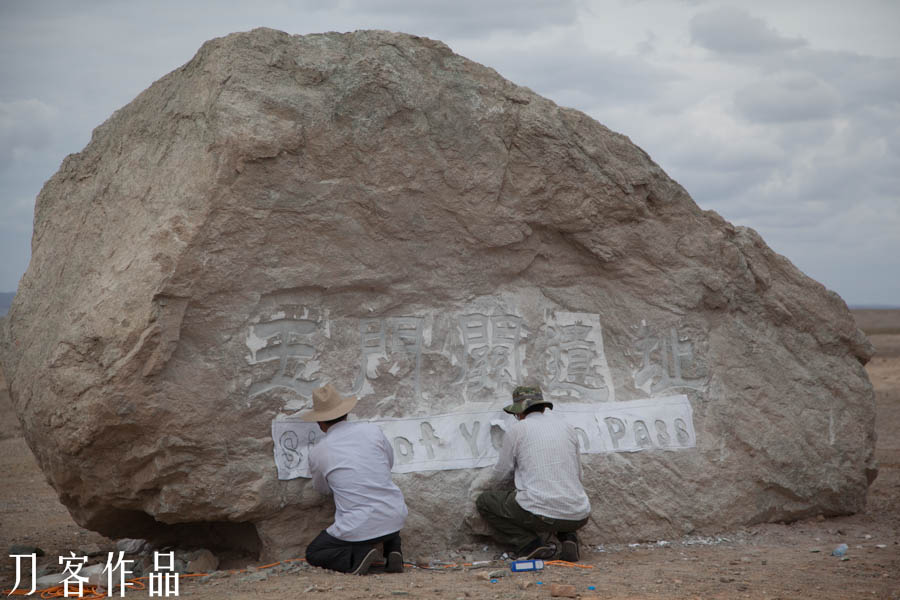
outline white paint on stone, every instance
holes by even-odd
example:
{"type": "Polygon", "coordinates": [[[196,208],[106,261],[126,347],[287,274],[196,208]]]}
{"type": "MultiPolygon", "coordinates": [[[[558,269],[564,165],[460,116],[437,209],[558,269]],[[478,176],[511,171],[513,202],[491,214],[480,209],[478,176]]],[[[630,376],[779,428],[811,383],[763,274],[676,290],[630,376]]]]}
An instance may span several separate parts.
{"type": "Polygon", "coordinates": [[[602,329],[599,315],[595,314],[558,311],[547,311],[545,318],[551,337],[548,356],[549,371],[546,383],[550,398],[562,398],[584,402],[615,402],[615,390],[603,343],[602,329]]]}
{"type": "MultiPolygon", "coordinates": [[[[395,450],[393,472],[400,473],[485,467],[495,464],[499,453],[501,434],[495,427],[504,431],[515,421],[513,417],[501,411],[470,411],[466,412],[411,418],[386,418],[370,421],[380,426],[395,450]]],[[[649,450],[681,450],[697,447],[690,402],[685,395],[611,403],[587,404],[562,404],[553,411],[576,429],[581,450],[585,454],[609,452],[635,452],[649,450]]],[[[316,423],[306,423],[296,416],[278,418],[272,421],[274,456],[279,479],[308,478],[308,451],[322,436],[316,423]]]]}
{"type": "Polygon", "coordinates": [[[246,356],[246,359],[249,364],[253,364],[257,363],[256,355],[258,351],[266,346],[267,342],[265,338],[260,337],[255,334],[254,327],[250,326],[248,329],[245,343],[251,354],[246,356]]]}

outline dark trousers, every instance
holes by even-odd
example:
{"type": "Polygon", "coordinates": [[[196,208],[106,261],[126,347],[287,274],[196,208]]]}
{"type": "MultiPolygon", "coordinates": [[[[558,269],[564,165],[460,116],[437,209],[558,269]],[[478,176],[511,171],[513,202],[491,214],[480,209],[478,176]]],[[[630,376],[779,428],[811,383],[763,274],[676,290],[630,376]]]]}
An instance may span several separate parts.
{"type": "Polygon", "coordinates": [[[568,533],[573,532],[587,524],[588,518],[576,521],[572,520],[555,519],[532,513],[522,508],[515,500],[516,491],[498,491],[491,490],[483,492],[476,500],[476,509],[495,532],[494,538],[516,550],[521,550],[543,533],[568,533]]]}
{"type": "Polygon", "coordinates": [[[338,539],[332,536],[324,530],[309,544],[306,550],[306,561],[311,565],[346,573],[352,571],[372,548],[379,544],[383,544],[383,553],[386,558],[390,552],[401,552],[401,540],[399,531],[369,540],[351,542],[338,539]]]}

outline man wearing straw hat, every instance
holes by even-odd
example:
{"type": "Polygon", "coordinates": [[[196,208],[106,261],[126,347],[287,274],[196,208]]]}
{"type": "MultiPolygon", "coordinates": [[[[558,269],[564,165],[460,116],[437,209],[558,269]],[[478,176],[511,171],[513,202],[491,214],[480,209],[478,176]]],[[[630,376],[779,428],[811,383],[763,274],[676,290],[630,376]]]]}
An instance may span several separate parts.
{"type": "Polygon", "coordinates": [[[378,545],[382,546],[388,572],[403,572],[400,532],[408,513],[402,493],[392,480],[393,450],[380,428],[374,424],[363,422],[347,422],[347,416],[357,403],[357,397],[342,397],[331,384],[313,391],[313,409],[301,415],[304,421],[316,422],[325,435],[309,452],[309,467],[314,488],[322,494],[334,494],[335,521],[309,544],[306,551],[307,562],[311,565],[352,574],[365,575],[379,554],[378,545]]]}
{"type": "Polygon", "coordinates": [[[554,558],[557,547],[545,539],[554,533],[562,546],[561,560],[575,562],[579,560],[578,540],[575,531],[587,523],[591,505],[581,483],[582,475],[577,437],[573,428],[564,420],[544,411],[554,405],[543,398],[540,386],[517,386],[512,395],[513,403],[504,407],[504,411],[515,416],[518,421],[505,433],[497,464],[472,486],[483,489],[514,476],[515,490],[490,490],[482,492],[476,499],[477,510],[494,531],[497,540],[510,546],[520,558],[554,558]]]}

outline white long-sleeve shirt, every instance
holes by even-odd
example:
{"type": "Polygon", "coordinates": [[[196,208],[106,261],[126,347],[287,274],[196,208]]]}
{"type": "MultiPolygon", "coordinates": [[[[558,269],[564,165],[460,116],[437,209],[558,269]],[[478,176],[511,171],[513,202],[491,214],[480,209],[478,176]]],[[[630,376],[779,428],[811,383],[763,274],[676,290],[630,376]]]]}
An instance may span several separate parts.
{"type": "Polygon", "coordinates": [[[331,426],[322,440],[313,447],[309,456],[309,467],[315,489],[324,494],[333,493],[335,505],[335,522],[325,530],[336,538],[346,541],[361,541],[375,538],[398,531],[402,528],[408,513],[402,492],[392,481],[393,450],[380,428],[372,423],[342,421],[331,426]]]}
{"type": "Polygon", "coordinates": [[[528,414],[525,419],[515,422],[505,434],[502,447],[491,478],[494,483],[507,479],[514,473],[517,503],[527,511],[551,518],[570,520],[581,520],[590,514],[590,503],[581,482],[582,474],[577,436],[573,428],[547,408],[544,413],[536,412],[528,414]]]}

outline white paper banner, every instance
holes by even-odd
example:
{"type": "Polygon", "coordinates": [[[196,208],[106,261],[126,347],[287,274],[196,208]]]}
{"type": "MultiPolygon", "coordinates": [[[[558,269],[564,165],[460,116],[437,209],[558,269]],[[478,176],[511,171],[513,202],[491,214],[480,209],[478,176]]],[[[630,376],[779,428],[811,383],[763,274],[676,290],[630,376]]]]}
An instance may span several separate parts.
{"type": "MultiPolygon", "coordinates": [[[[373,422],[381,427],[394,449],[394,473],[493,466],[497,459],[504,431],[516,420],[501,410],[439,415],[416,418],[383,419],[373,422]]],[[[654,449],[677,450],[696,447],[690,402],[685,395],[631,401],[591,404],[558,404],[553,412],[575,427],[582,453],[629,452],[654,449]]],[[[284,417],[272,421],[275,462],[280,480],[309,476],[307,460],[310,448],[324,435],[315,423],[306,423],[295,417],[284,417]]]]}

